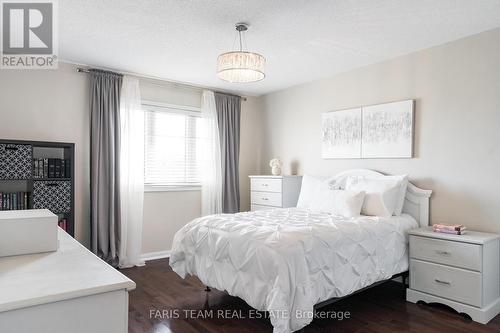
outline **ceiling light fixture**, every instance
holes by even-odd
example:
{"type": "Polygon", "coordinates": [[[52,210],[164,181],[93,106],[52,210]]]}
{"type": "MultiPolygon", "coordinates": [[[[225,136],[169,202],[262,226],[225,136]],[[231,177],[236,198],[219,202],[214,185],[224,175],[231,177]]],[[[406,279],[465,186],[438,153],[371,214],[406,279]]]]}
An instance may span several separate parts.
{"type": "Polygon", "coordinates": [[[220,79],[233,83],[246,83],[259,81],[265,78],[264,70],[265,70],[266,59],[261,55],[256,53],[243,51],[242,36],[242,32],[247,31],[249,25],[242,23],[236,24],[236,29],[238,33],[239,41],[239,51],[233,51],[224,53],[218,56],[217,63],[217,74],[220,79]]]}

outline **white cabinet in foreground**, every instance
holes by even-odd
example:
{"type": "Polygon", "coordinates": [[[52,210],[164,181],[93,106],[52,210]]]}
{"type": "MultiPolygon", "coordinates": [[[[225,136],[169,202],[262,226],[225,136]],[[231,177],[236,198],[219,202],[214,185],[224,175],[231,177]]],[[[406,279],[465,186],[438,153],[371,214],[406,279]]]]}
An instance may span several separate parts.
{"type": "Polygon", "coordinates": [[[135,283],[93,254],[65,232],[58,229],[59,249],[54,252],[15,256],[0,258],[0,333],[30,333],[34,332],[45,333],[84,333],[91,332],[124,333],[128,332],[128,291],[135,289],[135,283]]]}

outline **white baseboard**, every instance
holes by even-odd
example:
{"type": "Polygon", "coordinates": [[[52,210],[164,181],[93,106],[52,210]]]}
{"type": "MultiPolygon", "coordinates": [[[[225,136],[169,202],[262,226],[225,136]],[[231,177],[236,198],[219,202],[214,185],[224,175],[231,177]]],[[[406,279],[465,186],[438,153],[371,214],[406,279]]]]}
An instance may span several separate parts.
{"type": "Polygon", "coordinates": [[[169,250],[165,251],[161,251],[145,253],[142,254],[141,257],[142,260],[147,261],[153,260],[166,258],[170,257],[171,251],[169,250]]]}

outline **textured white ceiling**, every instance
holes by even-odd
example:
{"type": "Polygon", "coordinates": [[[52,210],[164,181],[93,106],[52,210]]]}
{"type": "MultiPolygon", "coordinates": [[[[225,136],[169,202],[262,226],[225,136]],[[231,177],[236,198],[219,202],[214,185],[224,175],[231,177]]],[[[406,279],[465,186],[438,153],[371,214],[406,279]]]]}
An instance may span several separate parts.
{"type": "Polygon", "coordinates": [[[64,0],[59,2],[60,34],[60,58],[67,61],[92,65],[166,79],[228,90],[244,94],[259,95],[377,62],[495,28],[500,26],[500,0],[285,0],[213,0],[209,1],[193,0],[64,0]],[[217,55],[235,47],[234,23],[241,21],[251,23],[246,38],[248,49],[263,54],[267,59],[267,78],[260,82],[247,84],[231,84],[218,80],[215,72],[217,55]]]}

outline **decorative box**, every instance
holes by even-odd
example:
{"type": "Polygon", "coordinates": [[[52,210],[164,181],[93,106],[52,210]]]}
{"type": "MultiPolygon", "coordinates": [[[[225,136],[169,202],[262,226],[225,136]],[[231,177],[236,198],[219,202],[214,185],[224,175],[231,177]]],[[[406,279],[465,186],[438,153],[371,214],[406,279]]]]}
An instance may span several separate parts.
{"type": "Polygon", "coordinates": [[[33,198],[33,208],[38,209],[48,209],[57,214],[71,212],[71,181],[34,181],[33,198]]]}
{"type": "Polygon", "coordinates": [[[56,251],[58,243],[57,237],[58,217],[47,209],[33,209],[31,210],[22,210],[0,211],[0,257],[7,256],[45,252],[56,251]]]}

